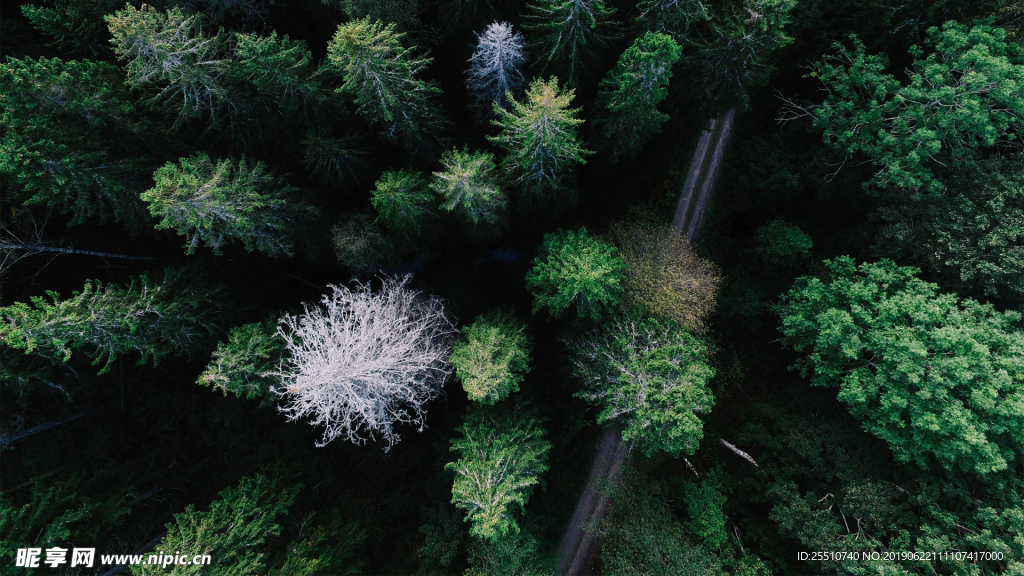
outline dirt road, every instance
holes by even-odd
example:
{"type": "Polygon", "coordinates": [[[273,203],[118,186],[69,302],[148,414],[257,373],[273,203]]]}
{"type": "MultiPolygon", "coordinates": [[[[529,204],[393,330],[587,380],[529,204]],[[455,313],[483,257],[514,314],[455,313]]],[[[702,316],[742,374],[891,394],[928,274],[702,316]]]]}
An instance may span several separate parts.
{"type": "MultiPolygon", "coordinates": [[[[565,576],[580,576],[591,573],[600,552],[601,540],[597,528],[606,515],[610,504],[609,497],[598,492],[600,488],[615,480],[627,456],[628,448],[622,441],[620,426],[611,426],[603,435],[584,489],[559,548],[559,572],[565,576]]],[[[735,120],[736,112],[733,108],[711,123],[702,133],[681,192],[673,226],[691,242],[696,242],[699,235],[735,120]]]]}

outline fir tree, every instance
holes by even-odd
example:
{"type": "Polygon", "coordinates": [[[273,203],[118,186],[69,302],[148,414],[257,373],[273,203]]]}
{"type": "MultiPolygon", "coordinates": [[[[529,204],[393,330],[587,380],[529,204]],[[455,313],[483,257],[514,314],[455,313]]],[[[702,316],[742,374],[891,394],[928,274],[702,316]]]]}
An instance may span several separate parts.
{"type": "Polygon", "coordinates": [[[605,309],[618,305],[626,265],[615,253],[615,248],[590,237],[585,227],[577,231],[559,231],[552,234],[546,234],[538,255],[526,277],[526,286],[534,295],[533,312],[546,308],[552,316],[558,317],[571,307],[575,307],[579,316],[597,319],[605,309]]]}
{"type": "Polygon", "coordinates": [[[536,38],[531,47],[538,59],[538,66],[542,72],[562,75],[569,86],[576,86],[584,73],[588,62],[593,56],[596,48],[603,47],[609,35],[609,20],[615,10],[607,8],[603,0],[532,0],[528,5],[528,24],[524,27],[536,38]]]}
{"type": "Polygon", "coordinates": [[[492,226],[499,224],[503,218],[507,203],[505,196],[496,182],[496,168],[492,155],[486,152],[471,153],[467,148],[461,151],[454,149],[444,153],[441,160],[444,171],[434,173],[431,188],[441,199],[440,207],[449,212],[457,210],[472,224],[476,225],[482,222],[492,226]]]}
{"type": "Polygon", "coordinates": [[[25,191],[24,203],[54,206],[72,215],[71,223],[81,223],[94,214],[102,221],[110,217],[136,231],[147,219],[138,195],[146,178],[145,163],[134,155],[147,126],[140,118],[123,87],[124,77],[116,67],[106,63],[42,58],[38,60],[8,58],[0,67],[0,84],[5,105],[0,118],[0,174],[8,175],[17,186],[8,186],[8,193],[17,199],[19,187],[25,191]]]}
{"type": "Polygon", "coordinates": [[[287,512],[303,485],[291,483],[279,473],[261,474],[242,478],[238,485],[221,491],[220,498],[212,503],[208,511],[197,511],[193,505],[187,506],[184,512],[175,515],[174,521],[166,525],[168,533],[156,547],[157,552],[170,555],[185,554],[190,560],[195,556],[211,555],[212,565],[177,565],[169,572],[158,564],[140,564],[131,567],[132,573],[138,576],[172,575],[176,576],[199,575],[213,571],[222,576],[240,576],[263,572],[266,566],[265,553],[260,551],[269,538],[280,535],[281,529],[277,518],[287,512]]]}
{"type": "Polygon", "coordinates": [[[648,32],[622,54],[615,69],[611,70],[601,84],[600,103],[608,111],[599,126],[610,148],[611,159],[615,162],[622,154],[635,154],[644,143],[661,130],[661,124],[668,119],[668,115],[658,111],[657,106],[668,94],[667,87],[672,74],[671,68],[680,58],[683,49],[667,34],[648,32]]]}
{"type": "Polygon", "coordinates": [[[328,46],[327,62],[342,73],[344,84],[337,90],[354,95],[358,108],[358,113],[371,122],[381,127],[385,138],[400,141],[411,150],[428,151],[438,144],[444,121],[433,99],[442,92],[437,86],[417,78],[433,60],[418,56],[400,44],[404,35],[395,31],[395,25],[371,21],[368,17],[341,25],[328,46]]]}
{"type": "Polygon", "coordinates": [[[476,108],[483,118],[493,118],[493,104],[497,104],[503,108],[507,106],[508,93],[514,98],[518,96],[525,81],[520,69],[525,60],[523,49],[523,38],[520,33],[514,32],[510,24],[496,22],[489,25],[482,34],[477,34],[477,44],[469,61],[471,65],[467,71],[467,88],[473,93],[476,108]]]}
{"type": "Polygon", "coordinates": [[[533,345],[525,332],[527,327],[508,313],[497,312],[479,315],[472,323],[462,329],[462,338],[455,346],[451,360],[456,372],[456,379],[460,381],[470,399],[485,404],[493,404],[507,398],[511,393],[519,390],[519,386],[530,366],[530,353],[533,345]]]}
{"type": "Polygon", "coordinates": [[[326,98],[311,63],[313,57],[303,41],[292,40],[285,36],[279,39],[275,31],[268,37],[260,37],[254,34],[234,34],[233,60],[228,70],[232,76],[251,84],[258,94],[273,101],[281,113],[287,115],[300,110],[308,111],[326,98]]]}
{"type": "Polygon", "coordinates": [[[407,236],[417,236],[436,201],[431,193],[427,177],[419,172],[407,170],[385,172],[377,182],[375,189],[371,193],[371,203],[378,213],[376,221],[393,232],[407,236]]]}
{"type": "Polygon", "coordinates": [[[576,128],[584,121],[575,118],[580,109],[567,108],[575,95],[572,90],[559,90],[557,78],[553,78],[548,81],[534,80],[527,91],[523,102],[511,101],[511,110],[505,110],[496,105],[494,109],[498,117],[492,123],[502,129],[498,136],[488,138],[507,151],[502,166],[514,181],[533,197],[541,197],[564,189],[567,174],[573,165],[585,163],[584,157],[590,153],[577,142],[576,128]]]}
{"type": "Polygon", "coordinates": [[[459,431],[462,436],[452,440],[450,451],[458,453],[459,459],[446,465],[446,469],[455,472],[452,502],[466,512],[466,520],[471,522],[470,534],[495,543],[520,531],[513,514],[525,507],[533,487],[540,482],[540,476],[548,470],[547,455],[551,445],[544,437],[544,430],[533,417],[519,413],[498,412],[481,409],[471,409],[459,431]]]}
{"type": "Polygon", "coordinates": [[[172,229],[186,237],[186,253],[192,254],[201,242],[212,248],[216,255],[229,240],[240,241],[248,251],[258,250],[271,256],[291,256],[293,251],[291,237],[301,212],[286,199],[296,190],[271,174],[261,161],[251,166],[244,156],[237,162],[225,159],[214,163],[204,152],[180,160],[177,164],[169,163],[154,173],[155,186],[140,196],[148,203],[151,214],[161,219],[156,229],[172,229]]]}
{"type": "Polygon", "coordinates": [[[58,362],[67,362],[74,351],[80,349],[97,365],[102,364],[101,374],[110,370],[115,359],[122,354],[137,352],[141,355],[138,365],[151,358],[156,362],[170,354],[187,354],[197,349],[201,335],[212,331],[210,311],[216,290],[200,287],[186,270],[168,270],[157,276],[143,275],[133,279],[124,287],[88,280],[83,290],[64,300],[55,292],[47,291],[48,298],[32,297],[31,304],[17,303],[0,308],[0,340],[4,345],[58,362]]]}
{"type": "Polygon", "coordinates": [[[700,0],[643,0],[637,4],[635,23],[649,31],[664,33],[669,35],[678,42],[683,42],[688,39],[687,34],[690,28],[700,23],[711,19],[712,15],[708,6],[700,0]]]}
{"type": "Polygon", "coordinates": [[[276,322],[268,320],[261,323],[246,324],[230,330],[228,341],[219,343],[206,369],[196,382],[220,390],[226,395],[229,391],[237,396],[249,399],[258,399],[267,404],[272,398],[272,390],[281,383],[276,375],[284,358],[284,344],[276,335],[276,322]]]}

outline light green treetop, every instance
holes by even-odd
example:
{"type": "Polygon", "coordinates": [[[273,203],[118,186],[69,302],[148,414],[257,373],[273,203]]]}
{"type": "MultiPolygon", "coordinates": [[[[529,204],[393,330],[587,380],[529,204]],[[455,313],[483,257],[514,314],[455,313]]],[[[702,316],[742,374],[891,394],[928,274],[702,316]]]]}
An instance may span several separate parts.
{"type": "Polygon", "coordinates": [[[478,316],[473,323],[462,329],[462,338],[455,346],[451,361],[456,370],[456,376],[471,399],[486,404],[492,404],[504,399],[519,389],[519,385],[530,366],[530,352],[533,346],[525,332],[527,326],[506,312],[493,312],[478,316]]]}
{"type": "Polygon", "coordinates": [[[470,152],[468,148],[461,151],[457,149],[446,151],[440,160],[445,170],[433,174],[432,189],[441,199],[441,208],[450,212],[457,210],[470,222],[475,225],[482,222],[491,225],[497,224],[502,220],[507,205],[507,201],[497,182],[496,167],[491,154],[486,152],[470,152]]]}
{"type": "Polygon", "coordinates": [[[887,442],[898,461],[983,475],[1003,470],[1024,453],[1024,435],[1020,426],[1024,413],[1024,335],[1014,325],[1022,316],[1016,312],[996,312],[992,306],[939,293],[937,286],[918,279],[914,268],[900,267],[888,260],[858,266],[847,256],[825,262],[830,274],[825,278],[800,277],[778,307],[786,344],[807,355],[794,366],[815,385],[839,388],[838,397],[863,424],[865,430],[887,442]]]}
{"type": "Polygon", "coordinates": [[[574,305],[579,316],[598,319],[604,309],[617,305],[620,296],[626,265],[615,253],[615,248],[590,237],[585,227],[576,231],[560,231],[550,234],[546,234],[533,267],[526,275],[526,286],[534,295],[533,313],[546,307],[553,317],[558,317],[574,305]]]}
{"type": "Polygon", "coordinates": [[[423,173],[411,170],[386,171],[377,182],[375,188],[371,193],[371,203],[378,213],[376,222],[397,233],[408,236],[415,236],[420,233],[424,221],[435,205],[436,201],[430,190],[428,179],[423,173]]]}

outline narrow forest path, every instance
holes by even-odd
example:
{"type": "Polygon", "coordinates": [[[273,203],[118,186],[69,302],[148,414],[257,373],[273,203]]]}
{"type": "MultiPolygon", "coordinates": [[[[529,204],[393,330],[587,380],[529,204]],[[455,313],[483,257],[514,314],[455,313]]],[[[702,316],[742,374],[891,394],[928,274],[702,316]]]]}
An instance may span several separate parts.
{"type": "MultiPolygon", "coordinates": [[[[590,572],[600,551],[601,541],[597,528],[608,512],[610,501],[608,496],[598,491],[604,486],[614,482],[625,461],[629,449],[622,441],[622,427],[612,426],[605,430],[586,483],[559,548],[558,557],[558,570],[564,576],[582,576],[590,572]]],[[[698,238],[736,117],[736,108],[731,108],[702,132],[683,186],[672,226],[693,243],[698,238]]]]}

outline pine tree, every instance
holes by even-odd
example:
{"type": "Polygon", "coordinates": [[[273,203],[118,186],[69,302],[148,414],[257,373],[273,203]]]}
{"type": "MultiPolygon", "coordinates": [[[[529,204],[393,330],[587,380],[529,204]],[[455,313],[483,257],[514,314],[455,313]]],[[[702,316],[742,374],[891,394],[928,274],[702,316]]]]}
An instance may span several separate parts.
{"type": "Polygon", "coordinates": [[[626,265],[615,253],[615,248],[590,237],[585,227],[577,231],[561,231],[546,235],[533,266],[526,276],[526,286],[534,295],[533,313],[546,308],[552,316],[559,317],[567,310],[574,305],[579,316],[598,319],[605,310],[618,304],[626,265]]]}
{"type": "Polygon", "coordinates": [[[287,199],[296,190],[271,174],[261,161],[251,166],[244,156],[237,162],[226,159],[214,163],[204,152],[180,160],[177,164],[168,163],[154,173],[155,186],[141,195],[152,215],[161,219],[155,228],[175,230],[186,238],[186,253],[192,254],[202,241],[218,255],[223,246],[232,240],[240,241],[248,251],[258,250],[271,256],[290,256],[293,252],[291,236],[301,216],[301,210],[287,199]]]}
{"type": "Polygon", "coordinates": [[[128,6],[106,17],[116,55],[126,62],[127,81],[135,89],[154,87],[157,91],[153,101],[164,102],[177,113],[179,123],[205,115],[215,120],[223,114],[223,110],[229,103],[225,77],[228,68],[227,47],[220,37],[208,37],[203,34],[200,15],[187,15],[180,7],[173,7],[162,13],[151,6],[134,7],[128,6]]]}
{"type": "Polygon", "coordinates": [[[158,564],[141,564],[130,567],[135,576],[151,576],[162,575],[183,576],[204,574],[212,571],[221,576],[241,576],[264,572],[266,563],[261,549],[271,537],[277,536],[282,532],[277,517],[287,513],[302,486],[291,482],[279,473],[261,474],[242,478],[238,485],[221,491],[220,498],[212,503],[208,511],[197,511],[193,505],[187,506],[184,512],[175,515],[174,521],[166,525],[168,533],[156,547],[156,552],[170,555],[185,554],[190,560],[195,556],[211,555],[212,565],[177,565],[170,571],[158,564]]]}
{"type": "Polygon", "coordinates": [[[457,149],[449,150],[442,155],[441,162],[445,171],[434,173],[431,188],[441,199],[440,207],[450,212],[457,210],[474,226],[482,222],[493,227],[502,221],[507,204],[505,196],[496,182],[496,167],[491,154],[486,152],[471,153],[467,148],[461,151],[457,149]]]}
{"type": "Polygon", "coordinates": [[[276,335],[276,321],[268,320],[263,322],[244,325],[230,330],[228,341],[219,343],[206,369],[196,382],[220,390],[226,395],[229,391],[239,397],[250,399],[259,399],[263,403],[269,403],[272,398],[272,390],[281,383],[276,375],[284,358],[284,344],[276,335]]]}
{"type": "Polygon", "coordinates": [[[123,86],[124,77],[116,66],[107,63],[40,58],[36,60],[7,58],[0,66],[0,84],[5,105],[0,118],[0,174],[8,175],[17,186],[7,186],[7,193],[18,199],[17,187],[27,193],[23,200],[26,204],[55,206],[72,215],[71,223],[81,223],[91,216],[98,216],[101,221],[111,217],[135,231],[148,219],[138,195],[146,178],[145,162],[135,155],[146,126],[139,116],[123,86]]]}
{"type": "Polygon", "coordinates": [[[151,358],[156,362],[171,354],[189,354],[197,349],[202,332],[212,333],[210,313],[216,292],[198,285],[188,270],[167,270],[153,277],[147,274],[132,279],[125,288],[88,280],[83,290],[64,300],[54,291],[46,291],[49,298],[33,297],[30,304],[18,303],[0,308],[0,342],[7,346],[57,362],[67,362],[74,351],[79,349],[97,365],[103,364],[100,374],[109,371],[118,355],[137,352],[141,355],[138,365],[151,358]]]}
{"type": "Polygon", "coordinates": [[[530,47],[538,57],[537,64],[543,73],[558,74],[565,78],[567,85],[575,87],[585,72],[586,64],[594,55],[595,49],[604,46],[609,35],[609,21],[615,10],[606,7],[604,0],[532,0],[528,5],[529,12],[525,27],[536,39],[530,47]]]}
{"type": "Polygon", "coordinates": [[[668,94],[667,87],[672,74],[672,66],[681,58],[682,48],[667,34],[648,32],[622,54],[617,65],[601,82],[600,105],[607,110],[606,116],[599,122],[599,127],[609,147],[612,160],[616,161],[624,154],[628,155],[635,154],[654,134],[661,132],[661,124],[670,117],[658,111],[657,106],[668,94]]]}
{"type": "Polygon", "coordinates": [[[492,123],[502,129],[497,137],[487,137],[507,151],[502,166],[514,181],[533,197],[541,197],[564,189],[567,174],[573,165],[585,163],[584,157],[590,153],[577,142],[576,129],[583,121],[576,118],[579,109],[567,108],[575,95],[573,90],[559,90],[557,77],[545,82],[539,79],[531,83],[523,102],[511,101],[511,110],[507,111],[495,105],[494,109],[498,117],[492,123]]]}
{"type": "Polygon", "coordinates": [[[493,104],[497,104],[503,108],[507,106],[509,93],[513,98],[518,96],[525,81],[520,69],[525,60],[522,35],[514,31],[510,24],[496,22],[489,25],[482,34],[477,34],[477,44],[469,61],[470,66],[466,73],[468,90],[473,93],[476,108],[482,118],[493,118],[493,104]]]}
{"type": "Polygon", "coordinates": [[[575,346],[575,373],[583,382],[583,389],[576,395],[599,408],[598,424],[620,422],[624,423],[623,441],[633,443],[648,456],[662,450],[674,456],[694,454],[703,435],[703,424],[698,415],[709,413],[715,400],[707,387],[715,372],[706,362],[706,348],[703,343],[674,322],[621,320],[605,327],[599,332],[577,342],[575,346]]]}
{"type": "Polygon", "coordinates": [[[544,438],[545,431],[533,417],[522,413],[471,408],[459,430],[462,436],[452,440],[450,451],[459,454],[459,460],[446,464],[446,469],[455,472],[452,502],[466,512],[466,520],[472,523],[469,533],[482,539],[496,542],[520,531],[513,514],[523,511],[534,485],[540,484],[540,476],[548,469],[547,454],[552,445],[544,438]]]}
{"type": "Polygon", "coordinates": [[[442,92],[436,85],[417,78],[433,59],[418,56],[400,44],[404,35],[395,31],[395,25],[371,21],[368,17],[341,25],[328,46],[327,62],[342,73],[344,84],[337,90],[354,95],[358,108],[358,113],[371,122],[381,127],[385,138],[400,141],[409,149],[423,152],[436,148],[445,123],[434,100],[442,92]]]}
{"type": "Polygon", "coordinates": [[[436,201],[431,193],[427,177],[420,172],[402,169],[398,171],[386,171],[376,183],[375,190],[371,192],[371,203],[378,213],[376,221],[391,231],[409,237],[417,236],[436,201]]]}
{"type": "Polygon", "coordinates": [[[486,405],[502,401],[512,393],[519,390],[519,385],[530,368],[530,353],[533,345],[525,332],[527,327],[507,312],[495,312],[478,316],[473,323],[462,329],[462,339],[455,345],[451,361],[456,371],[456,379],[461,382],[470,399],[486,405]]]}

